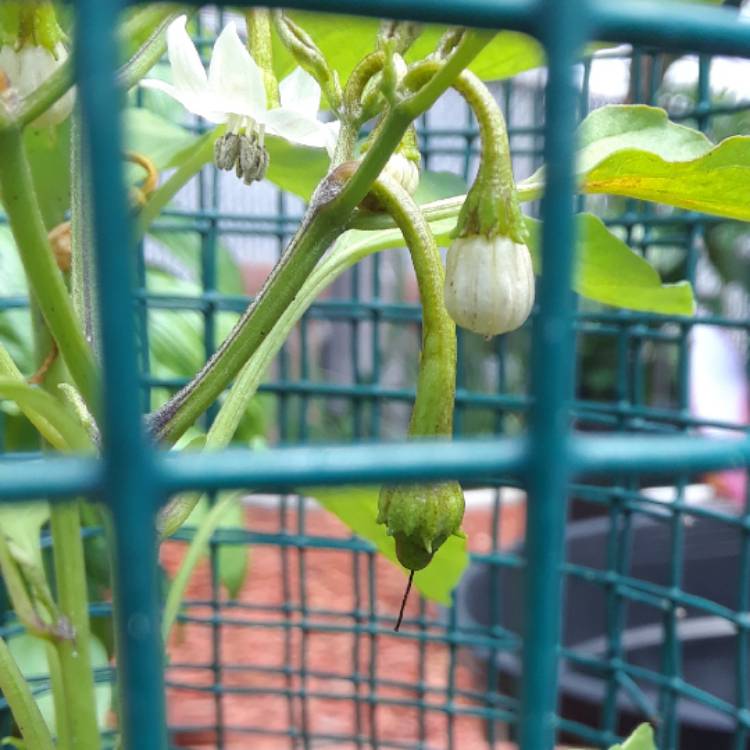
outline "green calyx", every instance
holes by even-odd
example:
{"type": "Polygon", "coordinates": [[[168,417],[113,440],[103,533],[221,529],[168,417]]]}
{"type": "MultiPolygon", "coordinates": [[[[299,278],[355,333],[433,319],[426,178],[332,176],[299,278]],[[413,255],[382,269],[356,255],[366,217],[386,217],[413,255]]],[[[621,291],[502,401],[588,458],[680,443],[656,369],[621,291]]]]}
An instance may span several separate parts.
{"type": "MultiPolygon", "coordinates": [[[[462,206],[454,233],[456,237],[484,236],[490,239],[497,236],[508,236],[516,243],[527,244],[528,236],[519,201],[513,175],[509,143],[504,117],[497,103],[486,85],[476,75],[465,69],[454,81],[453,87],[466,101],[471,108],[478,122],[481,143],[481,153],[479,169],[475,180],[462,206]]],[[[427,62],[410,72],[410,86],[418,85],[437,68],[439,62],[427,62]]],[[[447,43],[454,44],[449,34],[447,43]]]]}
{"type": "Polygon", "coordinates": [[[458,237],[482,235],[490,239],[499,235],[511,237],[515,242],[526,244],[527,232],[521,211],[513,176],[508,136],[504,117],[495,99],[481,80],[469,71],[464,71],[456,84],[456,88],[464,97],[473,110],[479,125],[481,141],[481,162],[475,181],[468,193],[459,215],[456,231],[458,237]]]}
{"type": "Polygon", "coordinates": [[[395,538],[397,556],[402,565],[409,570],[420,570],[428,565],[436,552],[449,536],[459,534],[465,506],[464,495],[458,482],[428,483],[382,487],[378,503],[378,522],[386,525],[388,534],[395,538]]]}
{"type": "Polygon", "coordinates": [[[59,44],[65,41],[66,37],[58,22],[52,2],[30,2],[26,0],[4,0],[0,5],[0,46],[11,46],[18,50],[26,45],[44,46],[52,55],[56,57],[59,44]]]}

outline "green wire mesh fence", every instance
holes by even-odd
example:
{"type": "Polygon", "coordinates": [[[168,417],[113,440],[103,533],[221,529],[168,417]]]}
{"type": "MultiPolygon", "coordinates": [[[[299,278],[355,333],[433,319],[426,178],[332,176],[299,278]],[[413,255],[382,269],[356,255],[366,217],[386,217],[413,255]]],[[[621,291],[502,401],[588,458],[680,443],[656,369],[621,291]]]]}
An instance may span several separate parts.
{"type": "MultiPolygon", "coordinates": [[[[375,255],[351,271],[303,317],[257,399],[247,434],[297,448],[170,459],[154,453],[141,437],[139,414],[181,384],[180,365],[153,361],[158,345],[186,319],[202,338],[202,359],[212,355],[226,319],[241,311],[263,265],[245,264],[246,284],[238,286],[235,249],[251,242],[255,255],[270,261],[292,234],[302,210],[297,201],[273,190],[252,210],[227,204],[218,174],[208,168],[160,221],[138,260],[136,289],[127,289],[126,207],[120,186],[110,38],[117,3],[79,0],[78,79],[89,135],[96,202],[106,379],[105,440],[102,461],[48,459],[44,471],[22,472],[19,455],[0,461],[0,495],[5,499],[101,492],[114,514],[121,607],[116,617],[123,649],[116,682],[124,697],[125,747],[152,749],[165,745],[153,515],[167,494],[186,488],[284,493],[296,488],[454,475],[476,490],[466,516],[473,562],[448,608],[412,602],[402,634],[390,630],[403,581],[373,550],[299,495],[258,495],[248,504],[243,526],[213,534],[209,563],[190,591],[165,677],[171,745],[176,747],[425,748],[495,747],[509,738],[528,750],[550,749],[556,741],[606,748],[642,720],[654,723],[660,748],[746,748],[750,728],[749,670],[750,531],[745,497],[733,507],[692,501],[700,472],[748,465],[747,425],[703,418],[691,409],[691,348],[698,328],[723,332],[747,361],[748,313],[706,287],[700,314],[692,320],[597,308],[571,300],[564,283],[571,273],[571,165],[574,123],[599,103],[590,90],[591,61],[587,58],[571,82],[570,69],[586,38],[642,45],[605,53],[630,71],[629,101],[665,105],[672,117],[712,134],[747,130],[749,104],[718,104],[711,88],[711,54],[750,54],[750,31],[726,11],[635,3],[508,1],[314,3],[316,9],[510,28],[534,34],[548,49],[549,75],[497,85],[518,169],[549,163],[544,242],[545,272],[533,326],[489,343],[460,334],[456,436],[482,439],[441,449],[374,445],[403,434],[414,379],[392,364],[417,349],[419,316],[399,254],[375,255]],[[661,87],[669,56],[697,51],[698,87],[669,93],[661,87]],[[221,572],[233,552],[250,547],[246,594],[228,601],[221,572]],[[178,294],[153,284],[153,267],[189,277],[200,289],[178,294]],[[734,453],[694,434],[698,428],[725,429],[742,437],[734,453]],[[721,642],[708,675],[698,667],[709,640],[721,642]],[[176,266],[159,245],[186,248],[176,266]],[[671,488],[666,504],[653,485],[671,488]]],[[[668,276],[697,283],[706,257],[719,269],[731,227],[695,213],[662,214],[651,205],[624,200],[590,205],[668,276]]],[[[436,111],[421,119],[419,133],[426,169],[449,169],[466,180],[475,168],[477,129],[467,110],[447,125],[436,111]]],[[[163,564],[170,571],[191,533],[183,530],[166,548],[163,564]]],[[[216,23],[198,28],[204,49],[211,46],[216,23]]],[[[24,304],[8,297],[1,309],[24,304]]]]}

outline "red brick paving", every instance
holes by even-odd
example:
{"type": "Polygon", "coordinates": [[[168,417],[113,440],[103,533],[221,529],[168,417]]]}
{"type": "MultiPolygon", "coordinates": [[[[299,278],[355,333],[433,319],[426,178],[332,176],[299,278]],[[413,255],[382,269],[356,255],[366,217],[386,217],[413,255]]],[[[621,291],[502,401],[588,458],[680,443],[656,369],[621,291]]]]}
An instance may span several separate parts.
{"type": "MultiPolygon", "coordinates": [[[[417,741],[420,736],[420,711],[416,708],[387,702],[419,698],[412,687],[378,685],[378,703],[372,717],[366,679],[359,685],[359,703],[352,699],[358,694],[352,676],[357,670],[366,678],[372,660],[378,678],[409,684],[419,681],[419,640],[379,633],[374,647],[367,633],[356,642],[351,612],[355,607],[355,578],[350,550],[288,549],[289,602],[298,607],[303,593],[308,610],[318,608],[336,612],[332,615],[309,614],[304,658],[300,612],[261,612],[246,606],[283,606],[283,559],[280,546],[258,544],[251,549],[250,573],[238,600],[244,609],[228,606],[224,596],[219,615],[244,624],[224,624],[219,641],[223,687],[245,692],[224,694],[219,701],[227,749],[274,750],[294,747],[284,734],[291,725],[300,730],[305,721],[311,736],[355,734],[359,718],[360,732],[368,738],[374,729],[380,741],[417,741]],[[277,737],[231,731],[237,726],[279,731],[277,737]],[[300,588],[300,558],[305,558],[304,589],[300,588]],[[321,632],[320,626],[339,626],[345,632],[321,632]],[[291,703],[280,691],[299,691],[291,703]],[[299,673],[304,660],[308,675],[303,682],[299,673]],[[286,639],[284,622],[293,624],[286,639]],[[288,677],[278,671],[286,668],[293,673],[288,677]]],[[[178,746],[203,750],[216,746],[217,703],[211,693],[194,688],[211,686],[215,677],[209,668],[169,668],[167,677],[172,683],[190,684],[192,689],[169,687],[169,724],[186,728],[172,738],[178,746]]],[[[170,643],[170,663],[212,664],[211,627],[192,623],[176,628],[170,643]]],[[[377,614],[388,618],[396,616],[405,584],[404,574],[381,557],[375,557],[377,614]]],[[[436,690],[423,697],[429,705],[444,705],[450,665],[449,647],[441,643],[427,643],[425,686],[436,690]]],[[[464,524],[472,551],[490,551],[492,514],[489,509],[469,510],[464,524]]],[[[464,750],[487,748],[483,722],[477,717],[458,715],[453,724],[455,746],[464,750]]],[[[348,529],[326,511],[308,509],[305,514],[305,532],[311,537],[349,537],[348,529]]],[[[437,750],[447,747],[448,724],[445,712],[429,709],[422,713],[426,745],[437,750]]],[[[454,684],[461,689],[483,690],[482,670],[463,649],[457,660],[454,684]]],[[[252,506],[247,509],[247,527],[256,533],[279,533],[279,510],[252,506]]],[[[503,545],[518,539],[523,531],[523,505],[505,506],[499,531],[503,545]]],[[[190,599],[206,601],[211,599],[210,568],[206,562],[197,569],[187,593],[190,599]]],[[[369,615],[368,555],[359,555],[360,612],[369,615]]],[[[170,575],[176,570],[185,548],[183,544],[172,542],[163,545],[162,561],[170,575]]],[[[315,739],[312,748],[354,750],[356,744],[315,739]]],[[[210,606],[192,606],[192,616],[211,616],[210,606]]],[[[417,597],[409,602],[407,617],[418,614],[417,597]]],[[[287,514],[287,528],[296,532],[296,513],[287,514]]],[[[435,616],[437,608],[428,604],[428,613],[435,616]]],[[[457,704],[466,706],[469,700],[459,697],[457,704]]],[[[405,624],[403,633],[415,627],[405,624]]],[[[499,742],[498,749],[512,746],[499,742]]]]}

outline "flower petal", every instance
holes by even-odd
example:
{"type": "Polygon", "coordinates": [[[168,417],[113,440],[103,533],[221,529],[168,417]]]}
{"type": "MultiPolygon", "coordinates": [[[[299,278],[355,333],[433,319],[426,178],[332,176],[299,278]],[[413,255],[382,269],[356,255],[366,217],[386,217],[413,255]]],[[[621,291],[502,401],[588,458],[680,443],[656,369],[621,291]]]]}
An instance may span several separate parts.
{"type": "Polygon", "coordinates": [[[282,108],[294,111],[312,118],[316,118],[320,106],[321,90],[319,85],[315,79],[300,67],[298,67],[282,80],[279,87],[281,104],[282,108]]]}
{"type": "Polygon", "coordinates": [[[282,108],[276,108],[265,113],[262,119],[269,133],[280,136],[291,142],[306,146],[321,148],[327,148],[330,143],[331,132],[327,125],[315,119],[304,117],[294,111],[282,108]]]}
{"type": "Polygon", "coordinates": [[[187,16],[181,15],[168,26],[167,36],[168,55],[171,67],[174,85],[179,90],[196,94],[205,92],[207,88],[207,77],[198,52],[187,32],[186,27],[187,16]]]}
{"type": "Polygon", "coordinates": [[[226,121],[227,115],[217,107],[211,96],[206,93],[195,93],[186,89],[180,89],[168,83],[158,79],[144,79],[139,83],[142,87],[163,92],[177,101],[190,112],[199,115],[213,123],[222,123],[226,121]]]}
{"type": "Polygon", "coordinates": [[[257,119],[266,109],[266,97],[262,73],[239,37],[234,22],[230,22],[221,33],[215,42],[209,67],[208,84],[211,91],[229,112],[250,116],[257,119]]]}

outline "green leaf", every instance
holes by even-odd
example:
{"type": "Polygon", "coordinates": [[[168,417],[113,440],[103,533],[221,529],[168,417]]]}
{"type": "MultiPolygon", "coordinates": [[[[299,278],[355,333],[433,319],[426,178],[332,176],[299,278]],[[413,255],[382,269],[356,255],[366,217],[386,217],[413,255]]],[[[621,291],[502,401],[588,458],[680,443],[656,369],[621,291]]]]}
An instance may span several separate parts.
{"type": "Polygon", "coordinates": [[[630,736],[624,743],[613,746],[610,750],[657,750],[654,740],[653,731],[650,725],[644,723],[638,726],[630,736]]]}
{"type": "Polygon", "coordinates": [[[91,448],[91,443],[87,434],[78,422],[57,399],[47,392],[18,380],[0,377],[0,400],[8,399],[16,403],[23,412],[41,429],[45,422],[47,427],[42,435],[58,450],[88,452],[91,448]]]}
{"type": "MultiPolygon", "coordinates": [[[[164,607],[162,621],[162,634],[165,642],[178,615],[189,581],[196,566],[208,551],[210,541],[215,531],[232,518],[227,516],[230,508],[240,504],[241,493],[220,493],[213,505],[209,508],[204,498],[196,505],[187,521],[187,525],[194,526],[196,530],[180,566],[171,584],[164,607]]],[[[235,586],[238,582],[237,572],[235,568],[232,583],[235,586]]]]}
{"type": "MultiPolygon", "coordinates": [[[[28,372],[33,371],[34,356],[32,332],[30,315],[27,309],[11,308],[0,311],[0,341],[4,344],[13,360],[22,371],[28,372]]],[[[0,298],[26,297],[28,293],[25,273],[10,230],[6,227],[0,226],[0,298]]]]}
{"type": "Polygon", "coordinates": [[[750,203],[747,199],[747,186],[750,182],[750,136],[734,136],[725,140],[703,156],[687,161],[667,161],[656,155],[635,150],[618,154],[607,159],[586,175],[583,185],[585,192],[615,194],[672,205],[681,208],[750,222],[750,203]]]}
{"type": "Polygon", "coordinates": [[[325,150],[293,144],[277,136],[267,135],[265,139],[266,148],[269,154],[269,166],[265,177],[283,190],[293,193],[304,200],[308,200],[319,183],[328,172],[330,160],[325,150]]]}
{"type": "Polygon", "coordinates": [[[437,172],[425,170],[421,172],[419,184],[413,196],[415,202],[419,205],[467,193],[467,184],[463,178],[451,172],[437,172]]]}
{"type": "MultiPolygon", "coordinates": [[[[469,66],[469,69],[483,80],[499,80],[512,77],[524,71],[545,65],[545,58],[542,46],[531,37],[517,32],[500,31],[493,39],[479,54],[469,66]]],[[[424,31],[407,53],[406,58],[409,63],[419,60],[433,52],[441,35],[445,32],[445,27],[430,25],[424,31]]]]}
{"type": "Polygon", "coordinates": [[[14,555],[19,553],[28,561],[41,567],[42,562],[40,540],[41,527],[49,520],[49,505],[45,502],[35,501],[20,503],[3,503],[0,507],[0,527],[3,535],[11,546],[14,555]]]}
{"type": "MultiPolygon", "coordinates": [[[[154,240],[168,248],[169,254],[185,268],[193,279],[201,278],[203,248],[201,235],[194,230],[193,222],[186,217],[170,216],[170,226],[176,227],[185,224],[184,232],[178,229],[160,230],[151,236],[154,240]]],[[[224,294],[233,295],[241,295],[245,293],[240,270],[233,257],[224,243],[217,239],[214,249],[216,277],[216,289],[224,294]]],[[[196,286],[196,294],[201,294],[201,289],[196,286]]]]}
{"type": "MultiPolygon", "coordinates": [[[[624,308],[648,312],[676,315],[692,315],[696,307],[690,283],[663,284],[656,270],[643,258],[635,253],[622,241],[609,231],[599,218],[587,213],[577,215],[577,229],[576,264],[573,287],[578,294],[597,302],[624,308]]],[[[532,251],[536,272],[540,272],[538,247],[541,237],[541,223],[526,216],[526,223],[530,233],[529,247],[532,251]]]]}
{"type": "MultiPolygon", "coordinates": [[[[327,510],[335,515],[358,536],[370,542],[389,560],[406,574],[405,570],[398,561],[393,538],[387,535],[385,527],[376,522],[379,489],[370,487],[339,487],[335,488],[316,488],[304,491],[305,495],[312,497],[327,510]]],[[[429,566],[414,575],[414,584],[424,597],[445,606],[451,606],[451,593],[459,581],[469,562],[465,538],[450,537],[438,551],[429,566]]]]}
{"type": "MultiPolygon", "coordinates": [[[[181,155],[195,145],[199,137],[180,126],[144,108],[130,107],[123,111],[123,123],[127,150],[141,154],[149,158],[159,171],[176,166],[181,155]]],[[[143,180],[144,172],[138,167],[130,165],[128,171],[130,181],[143,180]]]]}
{"type": "MultiPolygon", "coordinates": [[[[343,16],[303,11],[294,11],[289,14],[313,39],[325,56],[332,69],[338,72],[343,83],[365,54],[375,50],[377,34],[380,26],[379,20],[350,16],[343,16]]],[[[499,32],[493,40],[477,57],[468,68],[485,80],[498,80],[544,64],[544,56],[542,46],[529,36],[514,32],[499,32]]],[[[427,25],[405,57],[408,62],[419,60],[433,52],[446,27],[437,25],[427,25]]],[[[279,76],[287,75],[297,64],[278,40],[274,37],[274,66],[279,76]]]]}
{"type": "MultiPolygon", "coordinates": [[[[246,580],[249,568],[250,552],[249,544],[241,544],[221,544],[218,549],[217,562],[220,582],[225,586],[231,600],[236,600],[246,580]]],[[[243,504],[239,500],[231,505],[223,515],[219,524],[219,530],[240,531],[245,530],[245,517],[243,504]]]]}
{"type": "MultiPolygon", "coordinates": [[[[220,544],[217,553],[217,567],[220,581],[226,588],[231,599],[236,599],[246,580],[249,567],[249,546],[245,544],[220,544]]],[[[211,522],[213,531],[224,530],[236,531],[245,529],[245,520],[244,507],[241,501],[241,495],[234,493],[219,493],[217,500],[225,505],[218,518],[211,522]]],[[[198,529],[202,529],[210,516],[211,509],[204,495],[197,503],[184,525],[198,529]]],[[[204,548],[202,554],[208,553],[204,548]]]]}
{"type": "MultiPolygon", "coordinates": [[[[45,645],[42,640],[26,634],[22,634],[9,639],[7,645],[21,672],[26,679],[33,677],[47,679],[49,675],[45,645]]],[[[98,723],[102,729],[106,726],[112,699],[112,686],[110,682],[97,682],[95,686],[95,695],[98,723]]],[[[45,721],[51,732],[55,733],[55,717],[52,693],[46,692],[35,699],[45,721]]],[[[91,663],[93,669],[108,669],[109,664],[105,648],[95,637],[90,636],[89,641],[90,645],[91,663]]]]}
{"type": "MultiPolygon", "coordinates": [[[[750,220],[750,204],[746,197],[746,187],[750,178],[750,136],[732,136],[715,146],[701,132],[670,122],[663,110],[643,105],[613,105],[594,110],[581,125],[578,134],[580,145],[577,155],[576,171],[580,190],[587,193],[615,194],[746,221],[750,220]]],[[[518,185],[525,199],[537,198],[543,189],[544,173],[542,169],[518,185]]]]}
{"type": "Polygon", "coordinates": [[[578,128],[578,170],[585,173],[614,153],[634,148],[656,154],[666,160],[674,161],[694,158],[708,151],[712,145],[709,139],[699,131],[671,122],[663,109],[644,105],[609,105],[595,110],[586,117],[578,128]]]}

